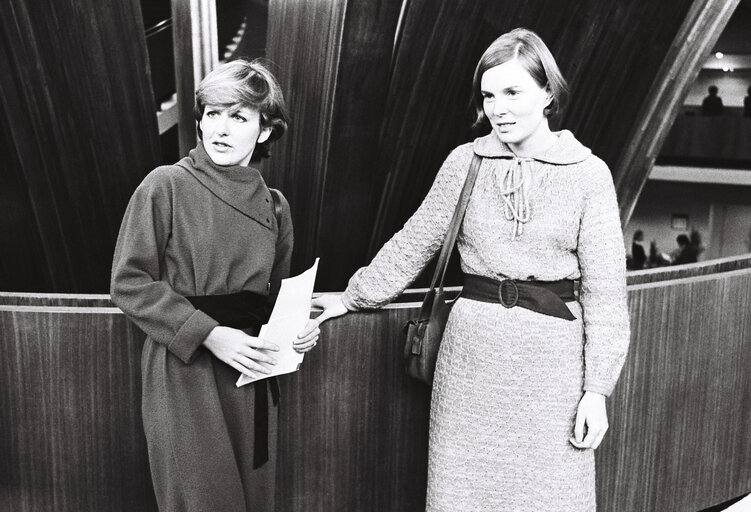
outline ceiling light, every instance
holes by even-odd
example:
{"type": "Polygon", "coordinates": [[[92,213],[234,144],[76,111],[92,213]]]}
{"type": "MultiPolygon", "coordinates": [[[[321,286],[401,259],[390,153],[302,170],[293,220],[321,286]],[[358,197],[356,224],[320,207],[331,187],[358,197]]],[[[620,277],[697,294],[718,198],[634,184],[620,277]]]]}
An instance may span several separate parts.
{"type": "Polygon", "coordinates": [[[718,52],[715,53],[715,57],[718,59],[722,59],[724,56],[724,54],[723,53],[718,51],[718,52]]]}

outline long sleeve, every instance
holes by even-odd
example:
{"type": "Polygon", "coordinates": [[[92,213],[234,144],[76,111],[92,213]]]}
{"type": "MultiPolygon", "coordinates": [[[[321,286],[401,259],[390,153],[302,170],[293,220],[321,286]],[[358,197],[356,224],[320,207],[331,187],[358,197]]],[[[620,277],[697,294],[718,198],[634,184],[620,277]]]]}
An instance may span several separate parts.
{"type": "Polygon", "coordinates": [[[390,302],[415,280],[436,252],[440,250],[467,174],[472,152],[470,145],[464,145],[454,150],[447,158],[438,173],[430,190],[420,206],[400,231],[393,236],[381,249],[368,266],[360,269],[352,276],[344,293],[342,299],[347,308],[352,310],[378,308],[390,302]]]}
{"type": "Polygon", "coordinates": [[[582,305],[585,336],[585,373],[584,390],[608,395],[612,392],[624,363],[630,339],[630,330],[628,314],[625,266],[625,252],[616,196],[612,178],[607,166],[603,163],[595,168],[590,177],[581,220],[577,251],[581,273],[580,301],[582,305]]]}
{"type": "Polygon", "coordinates": [[[140,328],[154,340],[167,346],[170,351],[186,363],[190,362],[196,350],[211,331],[218,323],[203,312],[194,308],[191,303],[160,278],[160,266],[171,231],[172,197],[168,179],[158,179],[160,175],[152,173],[138,188],[131,199],[123,219],[114,254],[110,290],[112,301],[140,328]]]}

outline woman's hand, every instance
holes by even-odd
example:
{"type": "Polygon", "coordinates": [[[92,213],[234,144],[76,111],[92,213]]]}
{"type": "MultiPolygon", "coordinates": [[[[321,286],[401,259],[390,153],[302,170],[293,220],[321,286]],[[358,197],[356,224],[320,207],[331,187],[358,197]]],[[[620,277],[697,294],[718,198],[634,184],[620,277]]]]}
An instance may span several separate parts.
{"type": "Polygon", "coordinates": [[[319,323],[314,319],[310,319],[303,330],[293,342],[293,347],[296,352],[300,353],[304,353],[316,346],[320,334],[319,323]]]}
{"type": "Polygon", "coordinates": [[[312,306],[320,308],[324,311],[315,319],[319,325],[329,319],[344,315],[349,312],[348,310],[342,301],[341,294],[328,294],[326,295],[322,295],[312,300],[312,306]]]}
{"type": "Polygon", "coordinates": [[[256,337],[250,336],[240,330],[223,326],[217,326],[211,331],[202,344],[217,358],[251,378],[255,378],[270,373],[269,365],[276,365],[276,360],[261,351],[278,351],[280,347],[256,337]]]}
{"type": "Polygon", "coordinates": [[[586,391],[579,403],[577,410],[574,431],[574,435],[570,440],[571,444],[578,448],[585,449],[589,448],[596,449],[600,444],[608,428],[607,412],[606,409],[605,396],[594,392],[586,391]],[[586,436],[584,435],[585,429],[586,424],[586,436]]]}
{"type": "Polygon", "coordinates": [[[328,319],[346,314],[348,311],[341,299],[341,295],[331,295],[322,295],[312,300],[312,306],[323,309],[323,312],[316,318],[309,321],[305,328],[298,336],[293,345],[296,351],[301,352],[308,351],[316,345],[320,332],[319,325],[328,319]]]}

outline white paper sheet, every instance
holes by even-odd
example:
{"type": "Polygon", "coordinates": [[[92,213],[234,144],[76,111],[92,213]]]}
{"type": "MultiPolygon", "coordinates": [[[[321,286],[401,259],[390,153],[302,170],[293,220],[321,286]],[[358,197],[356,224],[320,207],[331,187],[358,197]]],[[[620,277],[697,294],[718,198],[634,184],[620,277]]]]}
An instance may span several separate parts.
{"type": "Polygon", "coordinates": [[[311,268],[299,275],[282,280],[280,291],[268,323],[262,326],[259,333],[259,337],[277,345],[281,349],[277,352],[269,351],[265,352],[277,361],[277,365],[269,366],[272,372],[252,379],[242,373],[236,384],[239,387],[269,377],[293,372],[298,370],[304,358],[304,354],[297,353],[293,348],[293,342],[298,334],[303,330],[310,317],[310,308],[319,259],[317,259],[311,268]]]}

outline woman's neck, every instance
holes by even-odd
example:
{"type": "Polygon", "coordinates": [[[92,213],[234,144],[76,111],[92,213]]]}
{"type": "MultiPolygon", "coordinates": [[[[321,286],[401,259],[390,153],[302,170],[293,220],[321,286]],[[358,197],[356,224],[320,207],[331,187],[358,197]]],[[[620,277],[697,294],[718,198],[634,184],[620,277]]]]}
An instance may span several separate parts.
{"type": "Polygon", "coordinates": [[[544,119],[533,133],[521,142],[508,144],[509,147],[517,157],[532,157],[538,155],[553,146],[557,141],[557,137],[550,129],[546,118],[544,119]]]}

